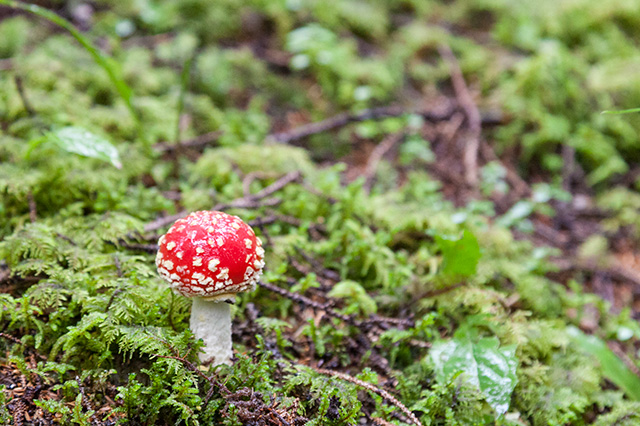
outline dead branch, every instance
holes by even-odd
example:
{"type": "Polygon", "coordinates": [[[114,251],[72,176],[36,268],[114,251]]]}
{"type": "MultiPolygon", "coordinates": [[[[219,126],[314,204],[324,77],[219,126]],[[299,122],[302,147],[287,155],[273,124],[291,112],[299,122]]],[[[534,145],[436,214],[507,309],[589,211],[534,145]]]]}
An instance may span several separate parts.
{"type": "Polygon", "coordinates": [[[463,159],[465,167],[465,179],[468,185],[475,187],[478,181],[478,154],[480,143],[482,127],[482,121],[480,113],[471,95],[462,73],[458,62],[454,54],[448,45],[439,45],[438,50],[443,60],[448,63],[450,76],[457,99],[467,118],[469,127],[469,138],[466,145],[463,159]]]}
{"type": "MultiPolygon", "coordinates": [[[[270,185],[255,194],[252,194],[239,198],[228,203],[220,203],[213,206],[212,210],[221,210],[231,208],[255,208],[263,206],[272,206],[277,204],[281,201],[275,198],[265,200],[260,203],[257,202],[282,189],[289,184],[300,180],[302,175],[298,170],[287,174],[270,185]]],[[[148,224],[144,228],[144,232],[147,233],[155,231],[168,225],[188,215],[189,211],[183,210],[176,214],[160,218],[148,224]]]]}
{"type": "Polygon", "coordinates": [[[154,149],[161,152],[169,153],[183,149],[202,149],[208,145],[218,140],[223,132],[218,130],[209,132],[191,139],[185,140],[178,143],[161,142],[154,145],[154,149]]]}
{"type": "Polygon", "coordinates": [[[13,60],[10,58],[6,58],[8,59],[0,59],[0,71],[8,71],[13,69],[14,63],[13,65],[13,60]]]}
{"type": "Polygon", "coordinates": [[[333,376],[357,385],[379,395],[397,408],[405,414],[411,422],[417,426],[422,426],[420,421],[406,406],[385,390],[377,387],[369,383],[356,378],[345,373],[315,367],[311,367],[312,369],[321,374],[333,376]]]}
{"type": "Polygon", "coordinates": [[[561,271],[583,271],[591,274],[599,272],[603,272],[608,274],[613,278],[619,281],[626,281],[630,282],[636,287],[640,288],[640,273],[637,272],[616,262],[608,266],[602,266],[592,262],[567,259],[559,259],[554,261],[555,266],[561,271]]]}
{"type": "Polygon", "coordinates": [[[352,317],[342,314],[333,309],[330,305],[326,303],[324,304],[314,301],[302,295],[290,292],[275,285],[261,281],[257,282],[261,287],[294,301],[320,311],[325,312],[329,315],[340,319],[346,322],[354,324],[357,323],[352,317]]]}
{"type": "Polygon", "coordinates": [[[364,172],[365,182],[364,187],[368,192],[372,187],[375,179],[375,175],[378,165],[384,156],[386,154],[395,146],[402,141],[405,135],[404,132],[400,132],[386,136],[374,149],[368,159],[364,172]]]}
{"type": "Polygon", "coordinates": [[[11,335],[4,333],[0,332],[0,337],[4,338],[11,341],[12,342],[19,345],[23,345],[23,342],[17,338],[11,335]]]}
{"type": "Polygon", "coordinates": [[[348,124],[370,120],[376,120],[410,114],[416,114],[422,116],[425,120],[433,122],[442,121],[447,119],[454,113],[453,109],[448,109],[444,111],[440,112],[421,110],[412,111],[400,106],[384,106],[386,107],[373,108],[364,110],[357,113],[343,113],[319,122],[311,123],[304,125],[282,132],[272,134],[266,138],[279,143],[290,143],[307,137],[313,135],[337,129],[348,124]]]}
{"type": "Polygon", "coordinates": [[[30,222],[33,223],[37,221],[37,208],[35,200],[32,191],[27,192],[27,197],[29,209],[29,214],[30,222]]]}
{"type": "Polygon", "coordinates": [[[27,97],[22,78],[16,74],[14,77],[15,84],[20,98],[23,104],[25,110],[29,116],[35,116],[35,111],[32,107],[30,102],[27,97]]]}

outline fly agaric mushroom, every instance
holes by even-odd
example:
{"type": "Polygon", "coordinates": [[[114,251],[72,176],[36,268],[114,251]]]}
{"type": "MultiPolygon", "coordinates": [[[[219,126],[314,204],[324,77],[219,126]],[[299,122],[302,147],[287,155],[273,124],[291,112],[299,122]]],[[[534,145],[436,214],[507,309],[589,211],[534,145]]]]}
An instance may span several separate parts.
{"type": "Polygon", "coordinates": [[[199,355],[201,362],[211,362],[215,365],[225,363],[230,365],[232,352],[230,304],[234,302],[236,293],[253,290],[261,274],[264,263],[264,250],[261,242],[250,226],[237,217],[218,211],[197,211],[178,221],[160,238],[156,262],[159,273],[175,291],[193,299],[190,327],[196,338],[204,340],[204,352],[199,355]]]}

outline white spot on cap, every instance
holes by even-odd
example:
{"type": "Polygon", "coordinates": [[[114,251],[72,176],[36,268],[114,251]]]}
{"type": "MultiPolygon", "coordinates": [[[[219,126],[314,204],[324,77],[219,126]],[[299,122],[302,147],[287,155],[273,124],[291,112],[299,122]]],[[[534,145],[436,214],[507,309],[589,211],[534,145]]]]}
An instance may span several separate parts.
{"type": "Polygon", "coordinates": [[[217,237],[216,240],[218,246],[222,246],[224,243],[224,241],[222,237],[217,237]]]}
{"type": "Polygon", "coordinates": [[[193,266],[202,266],[202,258],[200,257],[194,257],[193,260],[193,266]]]}
{"type": "Polygon", "coordinates": [[[193,279],[199,281],[197,282],[204,280],[205,278],[204,274],[195,272],[192,276],[193,279]]]}
{"type": "Polygon", "coordinates": [[[244,275],[244,279],[245,281],[249,279],[253,276],[255,272],[254,269],[249,266],[246,270],[244,275]]]}
{"type": "Polygon", "coordinates": [[[235,221],[231,223],[231,225],[234,229],[238,230],[240,228],[240,224],[237,222],[235,221]]]}
{"type": "Polygon", "coordinates": [[[262,242],[260,238],[258,237],[256,237],[257,245],[258,246],[262,246],[262,242]]]}
{"type": "Polygon", "coordinates": [[[196,253],[200,254],[204,253],[205,250],[201,247],[196,247],[196,253]]]}
{"type": "Polygon", "coordinates": [[[174,266],[173,262],[169,260],[166,260],[162,262],[163,266],[168,270],[172,270],[174,266]]]}
{"type": "Polygon", "coordinates": [[[215,272],[217,269],[217,265],[219,265],[220,261],[219,259],[213,258],[215,259],[211,259],[208,263],[208,268],[211,272],[215,272]]]}
{"type": "Polygon", "coordinates": [[[216,275],[216,278],[223,280],[226,280],[228,277],[229,268],[221,268],[220,272],[216,275]]]}
{"type": "Polygon", "coordinates": [[[215,246],[215,242],[213,238],[208,238],[207,243],[211,246],[215,246]]]}
{"type": "Polygon", "coordinates": [[[166,244],[166,249],[170,251],[171,250],[174,248],[175,248],[176,244],[174,241],[170,241],[170,242],[166,244]]]}
{"type": "Polygon", "coordinates": [[[180,251],[176,253],[177,258],[182,259],[184,254],[184,252],[182,251],[180,251]]]}
{"type": "Polygon", "coordinates": [[[206,227],[208,228],[206,229],[208,233],[214,233],[215,230],[213,226],[208,226],[210,227],[206,227]]]}
{"type": "Polygon", "coordinates": [[[250,249],[252,247],[252,243],[251,239],[247,239],[249,238],[245,239],[244,238],[244,242],[247,249],[250,249]]]}
{"type": "Polygon", "coordinates": [[[257,256],[262,258],[263,257],[265,252],[263,248],[260,246],[256,248],[256,254],[257,256]]]}

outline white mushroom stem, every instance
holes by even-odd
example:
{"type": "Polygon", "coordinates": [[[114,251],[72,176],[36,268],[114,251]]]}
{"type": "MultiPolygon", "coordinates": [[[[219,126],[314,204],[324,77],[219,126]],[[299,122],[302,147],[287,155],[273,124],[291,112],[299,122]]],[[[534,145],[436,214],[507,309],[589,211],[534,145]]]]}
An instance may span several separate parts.
{"type": "Polygon", "coordinates": [[[233,301],[233,296],[222,299],[209,300],[199,297],[194,297],[192,307],[190,322],[190,329],[194,333],[196,340],[202,339],[204,343],[203,352],[200,352],[199,358],[202,363],[210,363],[214,365],[224,364],[231,365],[232,349],[231,320],[230,304],[225,301],[233,301]]]}

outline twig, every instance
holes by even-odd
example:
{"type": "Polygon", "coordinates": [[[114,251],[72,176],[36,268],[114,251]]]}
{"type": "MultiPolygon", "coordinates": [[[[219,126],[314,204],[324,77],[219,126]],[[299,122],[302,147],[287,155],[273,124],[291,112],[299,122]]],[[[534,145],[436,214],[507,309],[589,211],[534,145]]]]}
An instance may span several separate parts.
{"type": "Polygon", "coordinates": [[[311,367],[312,369],[321,374],[333,376],[357,385],[379,395],[392,404],[406,415],[411,421],[411,422],[417,426],[422,426],[420,420],[403,404],[385,390],[377,387],[371,384],[344,373],[315,367],[311,367]]]}
{"type": "Polygon", "coordinates": [[[106,306],[105,307],[104,312],[107,313],[115,299],[115,297],[124,291],[122,288],[117,288],[112,294],[106,306]]]}
{"type": "MultiPolygon", "coordinates": [[[[281,202],[276,199],[272,199],[266,200],[258,205],[257,202],[282,189],[287,185],[301,179],[302,175],[298,170],[287,174],[270,185],[255,194],[239,198],[228,203],[220,203],[214,206],[211,210],[221,210],[231,208],[246,208],[251,207],[256,208],[265,205],[273,205],[281,202]]],[[[147,233],[155,231],[168,225],[188,215],[189,211],[183,210],[176,214],[160,218],[148,224],[144,228],[144,232],[147,233]]]]}
{"type": "Polygon", "coordinates": [[[7,71],[13,69],[13,60],[10,58],[6,58],[8,59],[0,59],[0,71],[7,71]]]}
{"type": "Polygon", "coordinates": [[[461,287],[465,285],[467,283],[465,282],[461,282],[442,288],[428,291],[424,293],[417,298],[416,299],[416,300],[420,300],[426,298],[431,298],[445,294],[461,287]]]}
{"type": "Polygon", "coordinates": [[[503,163],[489,144],[485,143],[480,145],[481,152],[486,161],[497,161],[503,166],[507,173],[506,178],[507,180],[515,190],[518,196],[521,198],[528,196],[532,191],[528,184],[513,170],[506,164],[503,163]]]}
{"type": "Polygon", "coordinates": [[[562,147],[563,166],[562,175],[562,188],[566,191],[570,192],[574,173],[575,165],[575,157],[576,151],[574,147],[567,144],[563,144],[562,147]]]}
{"type": "Polygon", "coordinates": [[[217,141],[223,132],[218,130],[209,132],[191,139],[185,140],[178,143],[161,142],[154,145],[154,149],[161,152],[172,152],[176,150],[187,148],[192,149],[201,149],[214,142],[217,141]]]}
{"type": "Polygon", "coordinates": [[[258,284],[262,287],[268,290],[294,301],[311,307],[317,310],[325,312],[329,315],[340,319],[346,322],[354,324],[359,324],[351,317],[340,313],[331,308],[330,304],[323,304],[312,300],[299,294],[293,293],[272,284],[259,281],[258,284]]]}
{"type": "Polygon", "coordinates": [[[20,97],[24,107],[29,116],[35,116],[35,111],[32,107],[27,97],[22,78],[15,74],[14,79],[18,93],[20,97]]]}
{"type": "Polygon", "coordinates": [[[415,322],[413,320],[405,318],[392,318],[379,316],[374,314],[369,319],[361,321],[362,325],[371,324],[391,324],[398,327],[405,327],[410,328],[415,326],[415,322]]]}
{"type": "Polygon", "coordinates": [[[575,270],[589,272],[589,273],[604,272],[610,274],[612,278],[622,281],[628,281],[640,288],[640,274],[633,270],[622,265],[617,262],[610,266],[600,266],[593,262],[589,262],[566,259],[560,259],[553,262],[560,271],[568,271],[575,270]]]}
{"type": "Polygon", "coordinates": [[[442,58],[448,63],[449,67],[450,76],[456,96],[467,118],[469,126],[469,139],[466,145],[463,159],[465,167],[465,177],[466,181],[470,186],[475,187],[478,181],[478,154],[480,143],[482,124],[481,115],[470,93],[457,60],[449,45],[439,45],[438,50],[442,58]]]}
{"type": "Polygon", "coordinates": [[[27,197],[29,208],[29,214],[30,222],[34,223],[35,222],[37,221],[37,208],[34,197],[32,191],[27,192],[27,197]]]}
{"type": "Polygon", "coordinates": [[[392,149],[396,145],[401,142],[405,135],[404,132],[401,132],[389,135],[382,140],[374,149],[369,157],[365,169],[364,174],[365,182],[364,187],[368,192],[372,188],[374,181],[377,168],[384,155],[392,149]]]}
{"type": "Polygon", "coordinates": [[[371,419],[376,426],[396,426],[396,425],[381,418],[373,418],[371,419]]]}
{"type": "Polygon", "coordinates": [[[639,377],[640,377],[640,369],[623,349],[619,346],[621,345],[617,342],[608,342],[607,346],[618,356],[632,373],[639,377]]]}
{"type": "Polygon", "coordinates": [[[415,111],[408,110],[400,106],[386,106],[377,108],[367,109],[354,114],[352,113],[343,113],[319,122],[311,123],[282,132],[272,134],[266,139],[281,143],[288,143],[302,139],[312,135],[329,131],[339,128],[351,123],[394,117],[410,114],[416,114],[422,116],[425,120],[435,122],[447,119],[454,113],[451,109],[441,112],[419,110],[415,111]]]}
{"type": "Polygon", "coordinates": [[[123,273],[120,260],[117,254],[114,254],[114,264],[116,268],[116,272],[119,279],[120,278],[123,276],[123,273]]]}
{"type": "Polygon", "coordinates": [[[122,240],[118,241],[118,245],[127,249],[144,251],[150,253],[152,253],[157,252],[158,248],[158,244],[146,244],[132,243],[128,243],[122,240]]]}
{"type": "Polygon", "coordinates": [[[13,342],[14,343],[19,345],[23,345],[23,342],[17,338],[11,335],[4,333],[0,332],[0,337],[2,337],[13,342]]]}

